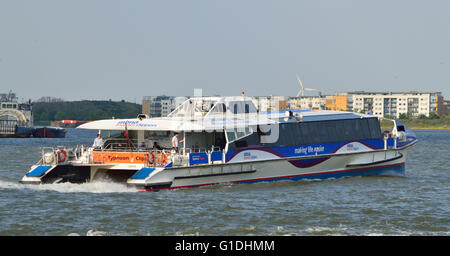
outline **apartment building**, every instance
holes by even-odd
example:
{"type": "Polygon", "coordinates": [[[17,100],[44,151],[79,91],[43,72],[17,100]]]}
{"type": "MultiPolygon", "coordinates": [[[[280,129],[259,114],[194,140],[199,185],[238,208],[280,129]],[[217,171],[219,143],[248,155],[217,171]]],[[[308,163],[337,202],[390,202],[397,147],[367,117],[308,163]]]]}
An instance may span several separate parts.
{"type": "Polygon", "coordinates": [[[151,117],[162,117],[166,116],[175,109],[177,105],[181,104],[179,100],[176,99],[179,97],[161,95],[163,96],[145,96],[142,101],[142,113],[147,115],[151,117]]]}
{"type": "Polygon", "coordinates": [[[324,104],[326,109],[328,110],[343,111],[347,111],[352,109],[352,107],[348,105],[353,101],[351,101],[351,97],[349,97],[345,95],[338,95],[336,96],[325,96],[324,104]]]}
{"type": "Polygon", "coordinates": [[[299,98],[293,97],[291,97],[289,101],[289,105],[291,109],[297,109],[314,110],[318,110],[325,109],[325,103],[326,97],[324,96],[304,96],[299,98]]]}
{"type": "MultiPolygon", "coordinates": [[[[399,118],[401,114],[413,116],[418,116],[422,115],[429,116],[431,112],[440,115],[444,115],[448,114],[450,102],[444,100],[440,92],[373,92],[357,91],[355,92],[341,92],[334,95],[305,96],[299,97],[278,96],[274,95],[253,97],[253,102],[259,111],[274,111],[290,109],[319,110],[325,110],[350,111],[368,113],[381,117],[388,116],[394,118],[399,118]]],[[[152,117],[157,117],[166,116],[187,98],[182,97],[164,96],[145,96],[142,102],[142,112],[152,117]]]]}
{"type": "Polygon", "coordinates": [[[363,92],[350,92],[346,93],[348,98],[351,98],[352,104],[352,110],[356,112],[361,112],[373,114],[377,116],[388,116],[396,118],[403,114],[405,115],[418,116],[422,115],[429,116],[431,112],[440,115],[444,114],[443,102],[443,98],[440,92],[363,92]]]}
{"type": "Polygon", "coordinates": [[[317,96],[305,96],[297,98],[298,97],[277,96],[272,95],[268,96],[262,96],[254,97],[253,102],[259,111],[274,111],[292,109],[299,109],[316,110],[325,109],[325,97],[317,96]]]}
{"type": "Polygon", "coordinates": [[[290,108],[289,103],[289,98],[284,96],[279,96],[271,95],[269,96],[261,96],[253,97],[253,102],[256,107],[259,111],[270,111],[285,110],[290,108]]]}
{"type": "Polygon", "coordinates": [[[450,115],[450,101],[448,100],[444,100],[442,106],[442,110],[444,113],[444,115],[450,115]]]}

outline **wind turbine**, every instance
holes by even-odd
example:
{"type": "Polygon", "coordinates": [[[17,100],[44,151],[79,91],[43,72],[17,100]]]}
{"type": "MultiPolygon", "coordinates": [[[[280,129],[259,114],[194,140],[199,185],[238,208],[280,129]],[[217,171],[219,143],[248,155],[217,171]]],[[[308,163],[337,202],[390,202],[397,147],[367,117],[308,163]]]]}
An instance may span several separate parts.
{"type": "Polygon", "coordinates": [[[319,90],[311,88],[304,88],[304,87],[301,80],[298,75],[296,75],[298,82],[300,86],[300,90],[297,95],[296,97],[299,98],[300,96],[304,96],[304,92],[305,90],[308,91],[319,91],[319,90]]]}
{"type": "Polygon", "coordinates": [[[297,80],[300,86],[300,90],[297,94],[296,99],[297,97],[297,107],[299,107],[299,102],[300,96],[304,96],[304,92],[305,90],[308,91],[318,91],[319,97],[321,97],[321,92],[319,90],[311,88],[304,88],[304,87],[301,80],[297,74],[296,76],[297,80]]]}

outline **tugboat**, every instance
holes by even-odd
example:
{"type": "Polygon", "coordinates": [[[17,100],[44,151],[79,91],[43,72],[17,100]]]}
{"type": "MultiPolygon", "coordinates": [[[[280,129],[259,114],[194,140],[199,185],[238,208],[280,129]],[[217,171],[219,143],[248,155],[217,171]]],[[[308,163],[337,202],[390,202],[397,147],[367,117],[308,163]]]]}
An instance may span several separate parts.
{"type": "Polygon", "coordinates": [[[73,182],[78,183],[105,180],[120,182],[146,190],[155,190],[194,187],[224,183],[251,183],[264,181],[341,178],[342,177],[376,175],[404,175],[406,158],[409,150],[417,141],[415,134],[400,122],[392,120],[393,129],[381,132],[380,121],[376,116],[349,112],[296,110],[273,112],[259,112],[250,97],[202,97],[188,99],[166,117],[152,118],[142,114],[133,119],[112,119],[89,122],[78,127],[82,129],[104,130],[117,133],[104,139],[102,145],[82,145],[72,148],[64,147],[42,148],[41,159],[29,169],[22,179],[20,183],[33,184],[73,182]],[[180,148],[173,146],[178,144],[177,133],[180,133],[180,148]]]}
{"type": "Polygon", "coordinates": [[[27,138],[31,136],[32,132],[33,119],[32,112],[32,106],[31,101],[24,103],[18,103],[18,99],[15,93],[10,92],[7,94],[0,94],[0,138],[27,138]]]}

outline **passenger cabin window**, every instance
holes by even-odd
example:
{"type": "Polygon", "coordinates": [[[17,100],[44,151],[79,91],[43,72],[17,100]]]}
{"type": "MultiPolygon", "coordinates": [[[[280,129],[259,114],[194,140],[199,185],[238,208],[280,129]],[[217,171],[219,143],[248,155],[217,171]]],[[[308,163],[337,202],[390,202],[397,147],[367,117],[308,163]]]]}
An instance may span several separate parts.
{"type": "Polygon", "coordinates": [[[227,130],[228,143],[229,142],[234,141],[236,138],[234,130],[230,130],[230,131],[227,130]]]}
{"type": "Polygon", "coordinates": [[[227,138],[229,143],[240,139],[249,135],[253,133],[253,131],[250,127],[247,127],[243,128],[238,128],[227,130],[227,138]]]}
{"type": "Polygon", "coordinates": [[[261,143],[261,144],[273,146],[289,146],[313,144],[318,144],[338,142],[357,141],[367,139],[381,139],[381,131],[379,121],[375,118],[365,118],[363,119],[358,119],[336,120],[310,122],[296,123],[286,123],[280,124],[280,129],[278,141],[275,143],[261,143]]]}
{"type": "Polygon", "coordinates": [[[226,113],[226,105],[223,103],[217,103],[211,111],[213,113],[226,113]]]}

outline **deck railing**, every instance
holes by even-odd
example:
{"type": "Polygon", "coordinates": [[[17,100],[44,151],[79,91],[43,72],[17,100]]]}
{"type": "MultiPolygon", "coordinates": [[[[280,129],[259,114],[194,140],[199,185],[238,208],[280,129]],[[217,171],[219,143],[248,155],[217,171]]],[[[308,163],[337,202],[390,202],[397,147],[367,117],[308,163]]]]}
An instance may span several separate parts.
{"type": "Polygon", "coordinates": [[[213,150],[203,151],[200,149],[188,149],[186,154],[176,153],[172,150],[164,150],[142,149],[144,148],[137,149],[123,148],[117,149],[113,148],[99,148],[87,147],[83,145],[78,145],[74,148],[70,148],[62,146],[54,147],[41,147],[41,158],[36,165],[47,165],[62,164],[69,161],[76,162],[83,164],[103,164],[107,165],[114,164],[142,164],[147,167],[182,166],[187,166],[207,164],[216,164],[225,162],[225,152],[212,147],[213,150]]]}

